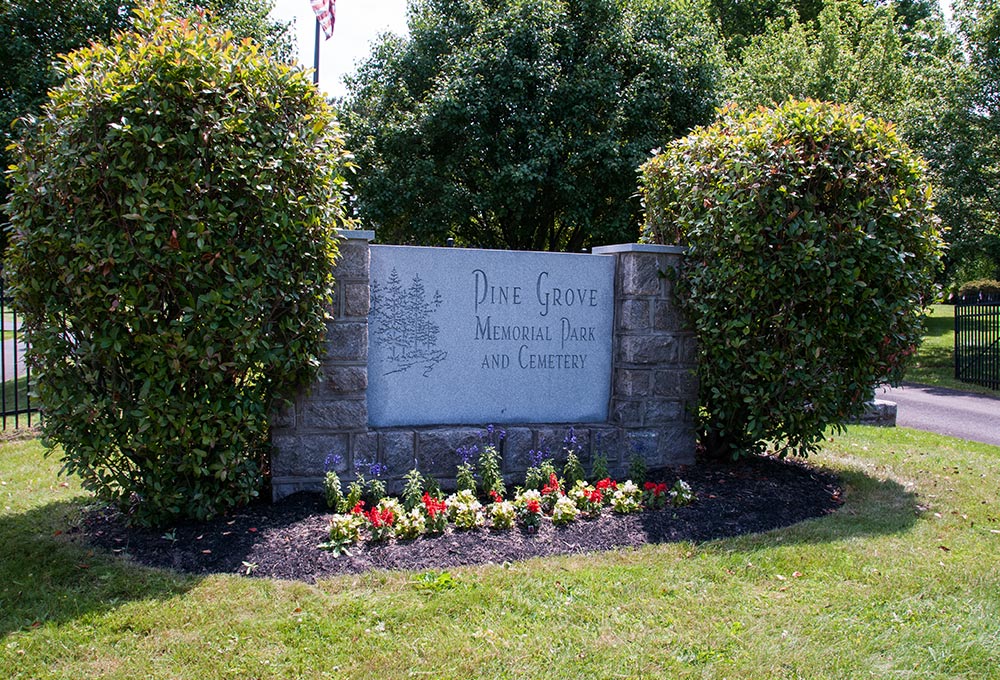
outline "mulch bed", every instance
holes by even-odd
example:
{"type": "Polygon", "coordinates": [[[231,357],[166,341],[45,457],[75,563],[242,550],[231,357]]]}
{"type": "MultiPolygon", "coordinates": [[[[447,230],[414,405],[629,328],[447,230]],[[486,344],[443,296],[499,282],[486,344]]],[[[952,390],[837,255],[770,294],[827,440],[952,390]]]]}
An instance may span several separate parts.
{"type": "Polygon", "coordinates": [[[127,527],[123,515],[111,510],[88,512],[78,528],[84,540],[141,564],[195,574],[230,573],[311,582],[323,577],[378,569],[401,570],[439,570],[461,565],[508,562],[546,555],[593,552],[675,541],[702,541],[769,530],[835,511],[841,503],[841,489],[837,477],[800,462],[763,458],[734,465],[706,463],[675,471],[675,477],[663,477],[671,485],[677,476],[690,483],[698,499],[691,506],[619,516],[607,510],[598,519],[577,521],[558,529],[548,520],[533,535],[521,528],[508,531],[448,531],[442,535],[379,544],[365,543],[352,547],[350,556],[336,557],[315,547],[326,539],[330,513],[319,495],[300,493],[274,504],[261,502],[207,523],[182,524],[169,530],[146,530],[127,527]]]}

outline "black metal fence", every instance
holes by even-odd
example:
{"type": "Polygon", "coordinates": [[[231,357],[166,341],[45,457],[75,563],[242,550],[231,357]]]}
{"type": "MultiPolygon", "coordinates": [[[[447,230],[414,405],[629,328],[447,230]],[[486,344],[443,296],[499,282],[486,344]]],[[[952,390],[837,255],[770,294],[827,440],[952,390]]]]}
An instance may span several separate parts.
{"type": "Polygon", "coordinates": [[[0,319],[2,319],[2,342],[0,342],[0,381],[4,385],[0,397],[0,429],[31,427],[33,421],[38,419],[37,404],[32,404],[31,395],[31,378],[30,369],[25,360],[26,344],[22,335],[20,319],[10,304],[2,278],[0,281],[0,319]]]}
{"type": "Polygon", "coordinates": [[[958,380],[1000,390],[1000,294],[971,296],[957,300],[955,304],[955,346],[954,350],[955,364],[955,376],[958,380]]]}

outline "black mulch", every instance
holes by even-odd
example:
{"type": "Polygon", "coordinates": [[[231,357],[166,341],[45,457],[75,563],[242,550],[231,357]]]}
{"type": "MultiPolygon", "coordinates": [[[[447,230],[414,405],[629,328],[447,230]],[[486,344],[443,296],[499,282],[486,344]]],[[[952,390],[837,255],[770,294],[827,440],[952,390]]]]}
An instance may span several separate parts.
{"type": "Polygon", "coordinates": [[[350,556],[336,557],[315,547],[327,539],[329,512],[319,495],[300,493],[274,504],[261,502],[208,523],[178,525],[172,529],[151,531],[127,527],[121,514],[110,510],[87,513],[79,528],[84,540],[139,563],[190,573],[250,573],[254,576],[308,581],[327,576],[378,569],[428,570],[483,563],[500,563],[547,555],[590,552],[676,541],[702,541],[769,530],[833,512],[840,506],[841,491],[837,477],[803,463],[765,458],[733,465],[707,463],[680,469],[662,479],[671,485],[678,476],[690,484],[698,497],[692,506],[618,516],[607,510],[598,519],[578,521],[558,529],[547,520],[533,535],[520,528],[510,531],[449,531],[442,535],[380,544],[365,543],[352,547],[350,556]]]}

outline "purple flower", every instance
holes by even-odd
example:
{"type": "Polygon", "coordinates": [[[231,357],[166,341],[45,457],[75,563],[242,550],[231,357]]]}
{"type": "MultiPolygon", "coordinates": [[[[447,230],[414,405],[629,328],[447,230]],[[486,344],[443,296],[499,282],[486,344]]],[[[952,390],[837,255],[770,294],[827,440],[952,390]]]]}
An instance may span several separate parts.
{"type": "Polygon", "coordinates": [[[458,448],[457,453],[462,460],[463,464],[468,464],[473,457],[478,453],[478,446],[473,445],[458,448]]]}
{"type": "Polygon", "coordinates": [[[487,424],[485,432],[479,432],[480,439],[488,445],[494,446],[495,448],[499,448],[499,444],[505,439],[506,435],[505,430],[497,428],[492,424],[487,424]]]}
{"type": "Polygon", "coordinates": [[[539,467],[544,459],[549,456],[550,450],[547,446],[544,450],[540,447],[536,450],[529,450],[529,461],[531,467],[539,467]]]}
{"type": "Polygon", "coordinates": [[[358,475],[363,475],[366,473],[373,477],[378,477],[387,470],[387,466],[378,463],[374,458],[370,461],[360,460],[355,463],[355,468],[358,475]]]}
{"type": "Polygon", "coordinates": [[[577,442],[577,437],[576,439],[574,428],[571,426],[568,431],[568,432],[563,441],[564,448],[571,449],[575,449],[577,442]]]}
{"type": "Polygon", "coordinates": [[[333,469],[339,466],[343,460],[342,455],[338,454],[331,453],[326,456],[324,463],[324,472],[328,472],[333,469]]]}

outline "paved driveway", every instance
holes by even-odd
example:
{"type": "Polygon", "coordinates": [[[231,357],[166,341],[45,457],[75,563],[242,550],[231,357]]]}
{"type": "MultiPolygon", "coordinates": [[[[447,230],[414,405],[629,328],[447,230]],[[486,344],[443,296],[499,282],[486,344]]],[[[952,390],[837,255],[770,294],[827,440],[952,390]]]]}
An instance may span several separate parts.
{"type": "Polygon", "coordinates": [[[1000,446],[1000,398],[986,396],[942,388],[905,383],[901,388],[882,388],[877,391],[876,397],[897,403],[897,425],[948,435],[968,440],[1000,446]]]}

